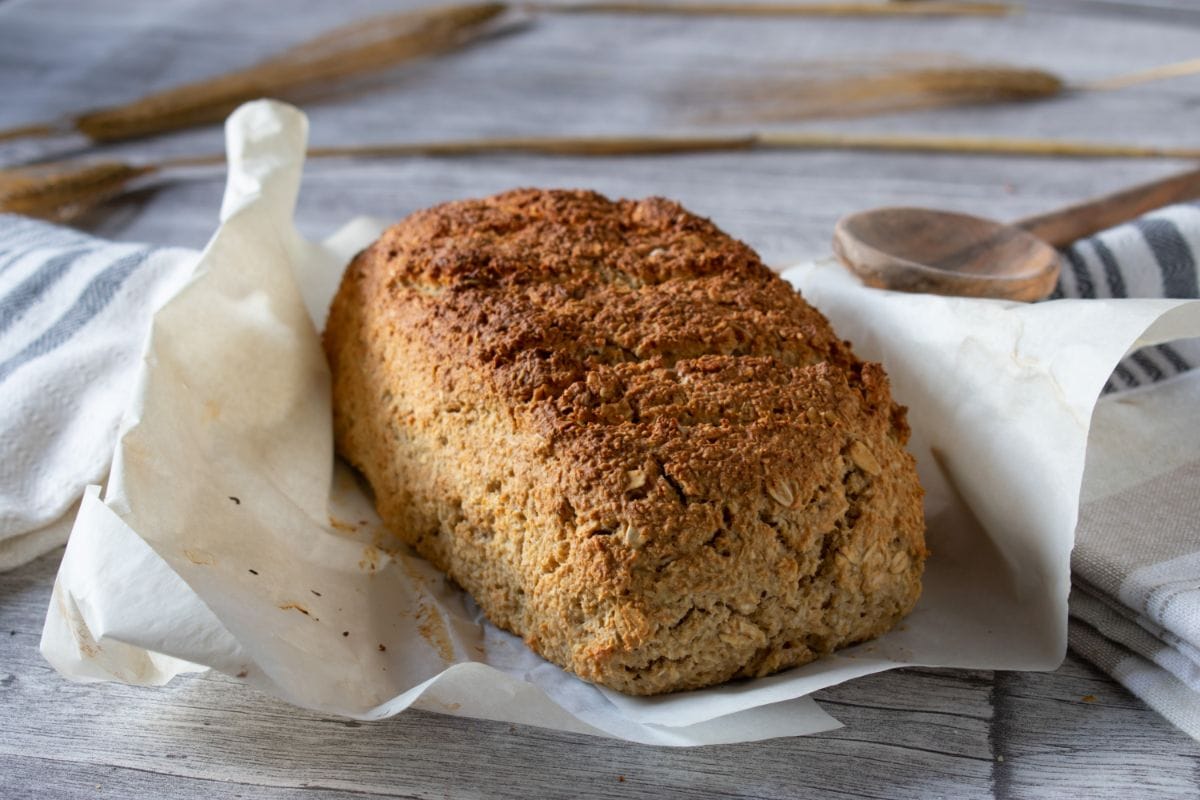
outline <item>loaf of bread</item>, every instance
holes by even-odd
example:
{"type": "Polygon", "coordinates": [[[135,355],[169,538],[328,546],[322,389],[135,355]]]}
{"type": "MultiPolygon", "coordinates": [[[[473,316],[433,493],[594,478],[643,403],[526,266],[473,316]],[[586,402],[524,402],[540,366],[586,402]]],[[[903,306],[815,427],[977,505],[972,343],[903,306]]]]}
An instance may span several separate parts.
{"type": "Polygon", "coordinates": [[[913,460],[904,447],[909,431],[881,365],[859,361],[824,318],[747,247],[675,203],[657,198],[615,202],[585,191],[517,190],[489,198],[451,203],[414,214],[390,229],[350,263],[331,309],[324,341],[333,376],[337,451],[367,477],[384,523],[471,594],[492,622],[523,637],[535,652],[589,681],[635,695],[677,691],[776,672],[887,631],[915,605],[926,552],[920,490],[913,460]]]}

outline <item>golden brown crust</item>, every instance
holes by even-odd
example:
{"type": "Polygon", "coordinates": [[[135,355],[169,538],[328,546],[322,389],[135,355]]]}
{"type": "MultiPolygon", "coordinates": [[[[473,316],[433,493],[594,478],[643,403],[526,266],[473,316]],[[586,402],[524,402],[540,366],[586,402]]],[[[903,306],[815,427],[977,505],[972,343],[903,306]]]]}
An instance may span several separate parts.
{"type": "Polygon", "coordinates": [[[634,694],[674,691],[778,671],[886,631],[917,599],[925,554],[921,498],[902,408],[893,403],[882,367],[857,360],[824,319],[744,245],[667,199],[610,202],[596,193],[528,189],[421,211],[390,229],[350,264],[332,308],[324,340],[334,377],[335,432],[339,452],[367,476],[387,525],[471,592],[492,621],[523,636],[537,652],[586,679],[634,694]]]}

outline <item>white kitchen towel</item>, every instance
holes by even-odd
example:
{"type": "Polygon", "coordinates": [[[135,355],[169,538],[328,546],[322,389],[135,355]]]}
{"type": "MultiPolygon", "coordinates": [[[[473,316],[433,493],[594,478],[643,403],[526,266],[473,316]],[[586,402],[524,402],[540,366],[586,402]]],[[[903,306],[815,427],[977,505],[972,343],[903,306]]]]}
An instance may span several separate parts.
{"type": "MultiPolygon", "coordinates": [[[[1140,350],[1124,359],[1113,374],[1096,409],[1072,562],[1069,639],[1071,648],[1115,678],[1191,736],[1200,739],[1200,426],[1195,425],[1200,400],[1199,341],[1187,340],[1140,350]]],[[[1075,244],[1067,253],[1067,267],[1055,295],[1082,297],[1200,297],[1200,205],[1175,205],[1075,244]]]]}
{"type": "Polygon", "coordinates": [[[111,243],[68,229],[12,215],[0,215],[0,443],[0,570],[14,568],[65,542],[74,510],[86,486],[101,480],[109,468],[119,421],[131,395],[143,342],[152,314],[187,278],[196,253],[179,249],[153,249],[143,245],[111,243]]]}

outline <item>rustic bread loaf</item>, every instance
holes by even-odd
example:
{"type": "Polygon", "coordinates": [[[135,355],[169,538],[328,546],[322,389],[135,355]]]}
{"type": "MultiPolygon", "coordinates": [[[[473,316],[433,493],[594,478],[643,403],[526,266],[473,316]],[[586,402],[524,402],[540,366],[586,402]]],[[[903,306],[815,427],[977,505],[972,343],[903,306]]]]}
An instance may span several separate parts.
{"type": "Polygon", "coordinates": [[[637,695],[704,687],[741,676],[761,677],[889,630],[917,602],[925,553],[920,490],[913,459],[903,448],[909,432],[880,364],[860,362],[822,316],[761,262],[751,249],[667,199],[613,202],[591,192],[517,190],[486,199],[451,203],[414,214],[389,230],[350,264],[332,307],[324,340],[333,378],[337,450],[367,477],[385,523],[468,591],[495,624],[521,635],[537,653],[590,681],[637,695]]]}

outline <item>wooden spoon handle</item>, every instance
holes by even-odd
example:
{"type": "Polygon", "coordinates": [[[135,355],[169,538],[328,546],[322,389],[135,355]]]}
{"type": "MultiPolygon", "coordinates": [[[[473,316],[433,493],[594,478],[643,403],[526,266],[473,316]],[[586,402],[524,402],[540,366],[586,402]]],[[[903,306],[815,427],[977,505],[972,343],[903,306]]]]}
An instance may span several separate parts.
{"type": "Polygon", "coordinates": [[[1025,218],[1012,223],[1056,247],[1064,247],[1082,238],[1131,219],[1151,210],[1173,203],[1200,197],[1200,168],[1188,171],[1054,211],[1025,218]]]}

